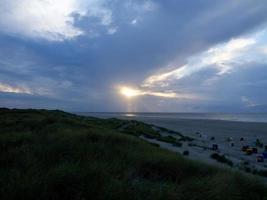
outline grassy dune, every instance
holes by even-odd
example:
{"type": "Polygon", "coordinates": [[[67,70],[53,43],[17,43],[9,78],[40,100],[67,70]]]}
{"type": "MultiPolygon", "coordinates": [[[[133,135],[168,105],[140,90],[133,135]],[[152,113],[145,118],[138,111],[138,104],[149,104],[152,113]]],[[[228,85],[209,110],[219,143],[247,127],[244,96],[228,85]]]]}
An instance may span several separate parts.
{"type": "Polygon", "coordinates": [[[230,171],[223,170],[200,163],[187,160],[180,155],[161,149],[142,140],[137,137],[141,134],[151,137],[158,137],[157,132],[144,123],[132,122],[127,127],[127,121],[112,119],[107,120],[77,116],[60,111],[32,110],[16,110],[0,109],[0,200],[12,199],[47,200],[52,199],[69,200],[96,199],[149,199],[153,200],[162,199],[202,199],[223,200],[232,199],[267,199],[267,191],[265,186],[258,180],[230,171]]]}

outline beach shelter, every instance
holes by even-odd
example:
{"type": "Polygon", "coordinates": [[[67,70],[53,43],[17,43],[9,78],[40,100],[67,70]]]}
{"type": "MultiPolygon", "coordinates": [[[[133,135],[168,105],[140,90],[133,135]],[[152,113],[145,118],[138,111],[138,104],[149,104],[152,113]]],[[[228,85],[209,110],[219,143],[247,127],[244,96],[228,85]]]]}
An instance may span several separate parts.
{"type": "Polygon", "coordinates": [[[245,152],[246,152],[247,155],[251,155],[253,153],[253,149],[251,148],[247,148],[245,152]]]}
{"type": "Polygon", "coordinates": [[[243,146],[242,147],[242,151],[244,152],[248,151],[246,150],[250,148],[249,145],[245,145],[243,146]]]}

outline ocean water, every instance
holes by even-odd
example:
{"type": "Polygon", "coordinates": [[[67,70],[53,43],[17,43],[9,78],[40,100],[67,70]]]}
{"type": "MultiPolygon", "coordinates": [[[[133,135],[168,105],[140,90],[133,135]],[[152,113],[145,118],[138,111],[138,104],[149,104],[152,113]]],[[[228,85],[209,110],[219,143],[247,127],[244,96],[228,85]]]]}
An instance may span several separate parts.
{"type": "Polygon", "coordinates": [[[77,114],[89,116],[101,117],[106,118],[118,117],[137,118],[152,118],[173,119],[199,119],[218,120],[232,121],[247,122],[262,122],[267,123],[267,113],[103,113],[105,112],[97,113],[85,112],[81,113],[75,113],[77,114]]]}

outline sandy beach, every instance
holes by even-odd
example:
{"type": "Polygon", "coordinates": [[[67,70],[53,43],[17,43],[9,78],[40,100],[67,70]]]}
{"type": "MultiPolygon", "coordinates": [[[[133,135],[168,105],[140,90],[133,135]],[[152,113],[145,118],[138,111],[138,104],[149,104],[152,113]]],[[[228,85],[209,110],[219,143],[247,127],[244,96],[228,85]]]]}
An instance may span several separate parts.
{"type": "MultiPolygon", "coordinates": [[[[144,137],[141,138],[150,142],[158,144],[163,148],[183,154],[187,150],[189,153],[188,158],[212,164],[223,167],[230,167],[211,158],[211,155],[215,153],[219,155],[223,156],[232,162],[234,167],[240,169],[249,171],[258,170],[267,170],[267,158],[262,162],[257,162],[257,157],[262,155],[265,150],[265,146],[267,145],[267,123],[249,122],[228,121],[220,120],[192,119],[181,119],[167,118],[151,117],[129,116],[96,114],[95,117],[106,118],[116,117],[120,119],[135,120],[141,121],[153,125],[166,128],[175,131],[179,132],[185,136],[188,136],[194,139],[194,141],[185,141],[181,147],[176,147],[171,144],[144,137]],[[242,148],[247,145],[252,148],[257,148],[257,153],[248,154],[247,152],[242,151],[242,148]],[[214,144],[218,146],[217,150],[211,149],[214,144]],[[256,141],[259,140],[262,146],[257,146],[256,141]]],[[[169,135],[174,137],[178,137],[173,134],[160,132],[163,135],[169,135]]]]}
{"type": "Polygon", "coordinates": [[[228,167],[210,158],[213,153],[214,155],[214,150],[209,149],[214,144],[218,145],[218,150],[216,151],[219,155],[223,155],[228,159],[232,161],[234,166],[243,170],[247,170],[251,171],[256,170],[267,170],[267,159],[263,162],[259,162],[255,159],[265,151],[264,145],[267,145],[267,123],[244,122],[240,122],[217,120],[172,119],[144,118],[138,118],[135,120],[139,120],[151,124],[167,128],[182,133],[183,135],[191,137],[195,139],[193,142],[186,142],[182,147],[178,148],[161,142],[154,141],[152,142],[158,143],[162,147],[182,154],[185,150],[190,152],[188,156],[191,159],[205,162],[223,167],[228,167]],[[249,155],[245,152],[241,151],[242,147],[248,145],[257,148],[258,153],[249,155]],[[257,147],[256,142],[257,138],[263,145],[263,148],[257,147]],[[189,146],[189,143],[197,145],[197,146],[189,146]],[[245,140],[240,141],[242,137],[245,140]],[[208,148],[202,148],[198,146],[206,147],[208,148]]]}

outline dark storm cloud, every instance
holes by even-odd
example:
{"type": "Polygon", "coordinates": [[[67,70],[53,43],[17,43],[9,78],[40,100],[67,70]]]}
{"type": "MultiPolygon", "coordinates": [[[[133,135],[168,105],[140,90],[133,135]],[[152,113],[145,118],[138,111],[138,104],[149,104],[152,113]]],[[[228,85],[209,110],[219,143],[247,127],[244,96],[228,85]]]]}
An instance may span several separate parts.
{"type": "MultiPolygon", "coordinates": [[[[219,1],[206,0],[194,1],[183,0],[157,1],[118,1],[114,0],[97,7],[98,15],[76,16],[73,25],[84,32],[69,40],[57,41],[49,41],[51,36],[44,38],[37,38],[30,35],[20,35],[1,30],[0,25],[0,83],[16,87],[22,86],[32,90],[32,96],[25,99],[18,94],[14,97],[3,92],[1,99],[9,99],[15,106],[36,107],[41,100],[43,107],[56,106],[70,110],[97,110],[101,111],[110,110],[126,110],[114,87],[118,84],[138,85],[150,75],[166,66],[174,61],[179,65],[186,63],[187,58],[197,53],[202,52],[219,43],[228,41],[243,34],[254,31],[264,25],[267,19],[267,5],[265,1],[254,1],[250,0],[238,1],[223,0],[219,1]],[[102,15],[108,16],[108,11],[112,12],[112,22],[104,23],[102,15]]],[[[254,101],[262,101],[266,99],[265,95],[259,95],[251,92],[261,88],[266,88],[266,85],[256,86],[256,89],[248,85],[236,88],[228,84],[237,77],[230,76],[212,88],[199,87],[203,81],[217,73],[212,70],[207,70],[191,76],[172,89],[179,91],[206,92],[212,96],[221,97],[231,88],[230,93],[237,94],[233,103],[225,100],[220,100],[182,103],[175,100],[165,100],[165,105],[159,97],[144,98],[138,101],[137,110],[142,109],[152,111],[158,109],[158,103],[161,102],[163,111],[175,110],[180,111],[185,103],[189,110],[212,110],[215,106],[217,111],[233,104],[242,104],[242,97],[256,96],[254,101]],[[153,102],[148,107],[147,102],[153,102]],[[214,90],[221,91],[215,94],[214,90]]],[[[251,70],[257,75],[263,73],[264,67],[251,70]]],[[[246,77],[239,84],[245,84],[253,81],[246,77]]],[[[1,101],[3,106],[12,106],[6,101],[1,101]]],[[[263,76],[262,81],[267,80],[263,76]]]]}

